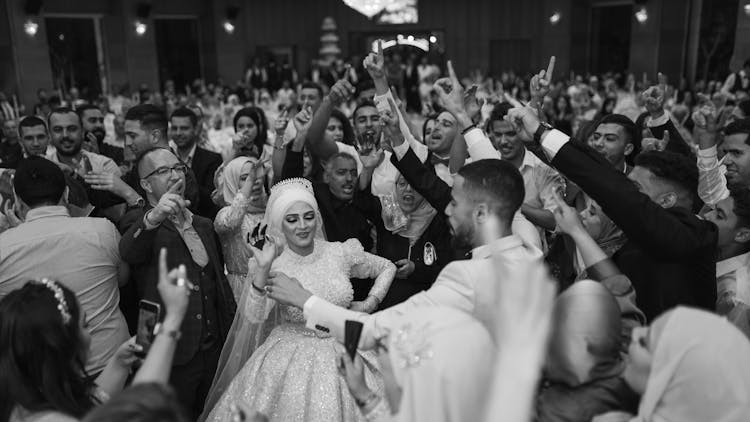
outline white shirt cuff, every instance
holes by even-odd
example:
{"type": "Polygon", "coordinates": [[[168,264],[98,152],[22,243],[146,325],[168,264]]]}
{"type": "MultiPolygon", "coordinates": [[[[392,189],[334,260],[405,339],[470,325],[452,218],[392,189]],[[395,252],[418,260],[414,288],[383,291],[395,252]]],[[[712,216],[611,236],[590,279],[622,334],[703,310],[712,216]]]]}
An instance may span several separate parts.
{"type": "Polygon", "coordinates": [[[713,158],[717,157],[717,148],[715,145],[705,149],[699,149],[697,153],[698,157],[709,158],[713,158]]]}
{"type": "Polygon", "coordinates": [[[319,299],[314,295],[313,295],[304,303],[303,308],[303,313],[306,319],[308,319],[308,315],[310,314],[311,309],[314,305],[319,299]]]}
{"type": "Polygon", "coordinates": [[[657,127],[666,124],[669,119],[669,112],[665,110],[664,114],[658,118],[653,120],[650,116],[646,119],[646,123],[648,127],[657,127]]]}
{"type": "Polygon", "coordinates": [[[551,161],[555,156],[558,152],[565,144],[569,142],[570,138],[569,136],[559,130],[553,129],[544,138],[541,143],[543,150],[545,152],[551,161]]]}
{"type": "Polygon", "coordinates": [[[395,154],[398,160],[401,160],[409,150],[409,146],[408,142],[404,141],[402,144],[397,146],[393,147],[393,151],[395,154]]]}

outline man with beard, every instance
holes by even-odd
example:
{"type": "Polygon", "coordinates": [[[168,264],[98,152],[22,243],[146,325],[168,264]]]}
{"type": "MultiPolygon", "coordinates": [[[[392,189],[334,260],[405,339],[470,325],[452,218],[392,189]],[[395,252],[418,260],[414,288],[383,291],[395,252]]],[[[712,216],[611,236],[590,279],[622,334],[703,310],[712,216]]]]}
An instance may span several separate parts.
{"type": "Polygon", "coordinates": [[[445,209],[453,235],[454,244],[458,248],[472,248],[472,259],[453,261],[443,269],[430,289],[416,294],[400,304],[371,315],[354,312],[335,306],[304,289],[298,281],[280,274],[270,277],[267,286],[269,296],[281,303],[298,307],[304,311],[307,327],[324,335],[331,335],[343,344],[346,320],[358,320],[364,324],[359,345],[360,350],[374,348],[378,338],[383,334],[379,328],[391,326],[393,319],[421,306],[446,306],[458,309],[470,314],[489,327],[493,326],[495,295],[494,280],[503,278],[493,268],[490,257],[499,256],[511,268],[531,262],[540,262],[542,258],[541,250],[524,243],[522,239],[511,232],[511,223],[523,200],[524,194],[523,180],[512,164],[499,160],[480,160],[463,166],[455,177],[451,192],[452,200],[445,209]]]}
{"type": "Polygon", "coordinates": [[[84,133],[83,137],[84,141],[84,148],[92,152],[97,153],[110,158],[119,165],[123,164],[124,158],[124,149],[104,142],[107,135],[104,123],[104,115],[98,107],[90,104],[85,104],[75,109],[81,119],[84,133]]]}
{"type": "Polygon", "coordinates": [[[198,146],[199,132],[199,125],[198,116],[188,108],[183,107],[175,110],[170,117],[171,125],[170,129],[173,149],[181,160],[192,169],[197,179],[200,197],[200,203],[197,214],[213,220],[218,210],[211,200],[211,194],[214,189],[214,176],[222,161],[221,155],[207,150],[198,146]]]}

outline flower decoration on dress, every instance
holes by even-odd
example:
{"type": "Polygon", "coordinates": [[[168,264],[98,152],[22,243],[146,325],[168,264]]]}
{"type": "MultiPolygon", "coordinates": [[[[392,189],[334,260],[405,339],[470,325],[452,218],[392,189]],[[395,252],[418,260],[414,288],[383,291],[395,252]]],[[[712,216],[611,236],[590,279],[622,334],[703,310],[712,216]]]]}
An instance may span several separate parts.
{"type": "Polygon", "coordinates": [[[432,345],[428,342],[429,324],[421,327],[413,327],[412,324],[406,324],[392,334],[391,347],[391,352],[396,353],[397,363],[402,369],[418,367],[423,361],[433,357],[432,345]]]}
{"type": "Polygon", "coordinates": [[[61,315],[64,326],[70,322],[71,318],[67,302],[65,298],[64,293],[61,287],[53,280],[46,278],[42,278],[39,282],[52,291],[54,296],[58,303],[57,308],[61,315]]]}

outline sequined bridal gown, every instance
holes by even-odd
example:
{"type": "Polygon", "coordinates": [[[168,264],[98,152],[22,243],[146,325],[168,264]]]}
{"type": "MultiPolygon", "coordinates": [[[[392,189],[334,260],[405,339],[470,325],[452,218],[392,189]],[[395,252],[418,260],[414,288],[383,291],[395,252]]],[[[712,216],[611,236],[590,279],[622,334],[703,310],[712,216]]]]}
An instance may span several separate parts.
{"type": "MultiPolygon", "coordinates": [[[[306,328],[302,310],[279,304],[248,286],[243,291],[244,306],[238,307],[238,312],[243,312],[247,320],[258,323],[273,317],[274,310],[278,312],[278,322],[263,343],[259,346],[232,380],[207,418],[210,421],[227,421],[231,418],[230,405],[241,404],[252,413],[257,411],[267,416],[271,422],[317,421],[326,422],[364,420],[348,390],[346,383],[337,370],[338,356],[344,349],[334,338],[321,338],[313,331],[306,328]]],[[[370,294],[382,300],[392,282],[395,270],[388,260],[365,252],[358,240],[352,239],[342,243],[316,239],[313,253],[307,256],[299,256],[288,248],[274,261],[271,271],[281,272],[300,281],[303,286],[313,294],[339,306],[348,307],[353,300],[353,291],[349,278],[377,278],[370,294]]],[[[366,382],[376,390],[382,390],[382,384],[373,353],[359,353],[365,363],[366,382]]]]}

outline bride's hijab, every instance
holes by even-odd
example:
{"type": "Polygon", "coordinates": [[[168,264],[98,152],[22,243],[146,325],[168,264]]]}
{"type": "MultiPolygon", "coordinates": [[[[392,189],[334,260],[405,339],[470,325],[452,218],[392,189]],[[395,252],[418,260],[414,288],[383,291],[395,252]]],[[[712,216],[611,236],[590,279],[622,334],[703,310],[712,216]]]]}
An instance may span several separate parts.
{"type": "Polygon", "coordinates": [[[485,396],[490,380],[495,352],[495,347],[485,327],[470,315],[452,308],[436,306],[418,307],[402,316],[391,329],[386,342],[388,350],[388,364],[393,370],[393,378],[402,392],[399,404],[391,407],[399,409],[394,414],[394,421],[424,422],[475,421],[481,418],[485,396]]]}
{"type": "Polygon", "coordinates": [[[322,219],[317,202],[314,195],[312,184],[309,180],[301,178],[293,178],[283,180],[273,186],[266,208],[265,221],[272,233],[277,236],[282,236],[282,222],[286,213],[292,205],[298,202],[302,202],[308,205],[315,211],[317,223],[317,227],[315,237],[319,239],[324,239],[324,235],[322,219]]]}
{"type": "Polygon", "coordinates": [[[679,307],[656,318],[651,327],[663,325],[663,329],[653,333],[650,344],[654,344],[650,373],[639,407],[638,415],[632,422],[733,422],[747,421],[750,414],[750,342],[736,327],[724,318],[708,312],[684,307],[679,307]]]}
{"type": "Polygon", "coordinates": [[[547,379],[574,387],[599,379],[612,376],[621,373],[624,368],[624,362],[621,355],[621,313],[617,302],[608,289],[597,282],[589,280],[583,280],[572,285],[557,298],[554,309],[553,328],[550,340],[548,357],[545,374],[547,379]]]}
{"type": "MultiPolygon", "coordinates": [[[[231,204],[244,183],[241,179],[243,172],[243,168],[247,164],[254,164],[259,160],[249,157],[242,156],[234,159],[227,164],[223,170],[221,187],[224,200],[227,205],[231,204]]],[[[252,213],[261,213],[265,211],[267,197],[264,189],[262,189],[262,196],[255,201],[251,202],[249,212],[252,213]]]]}

